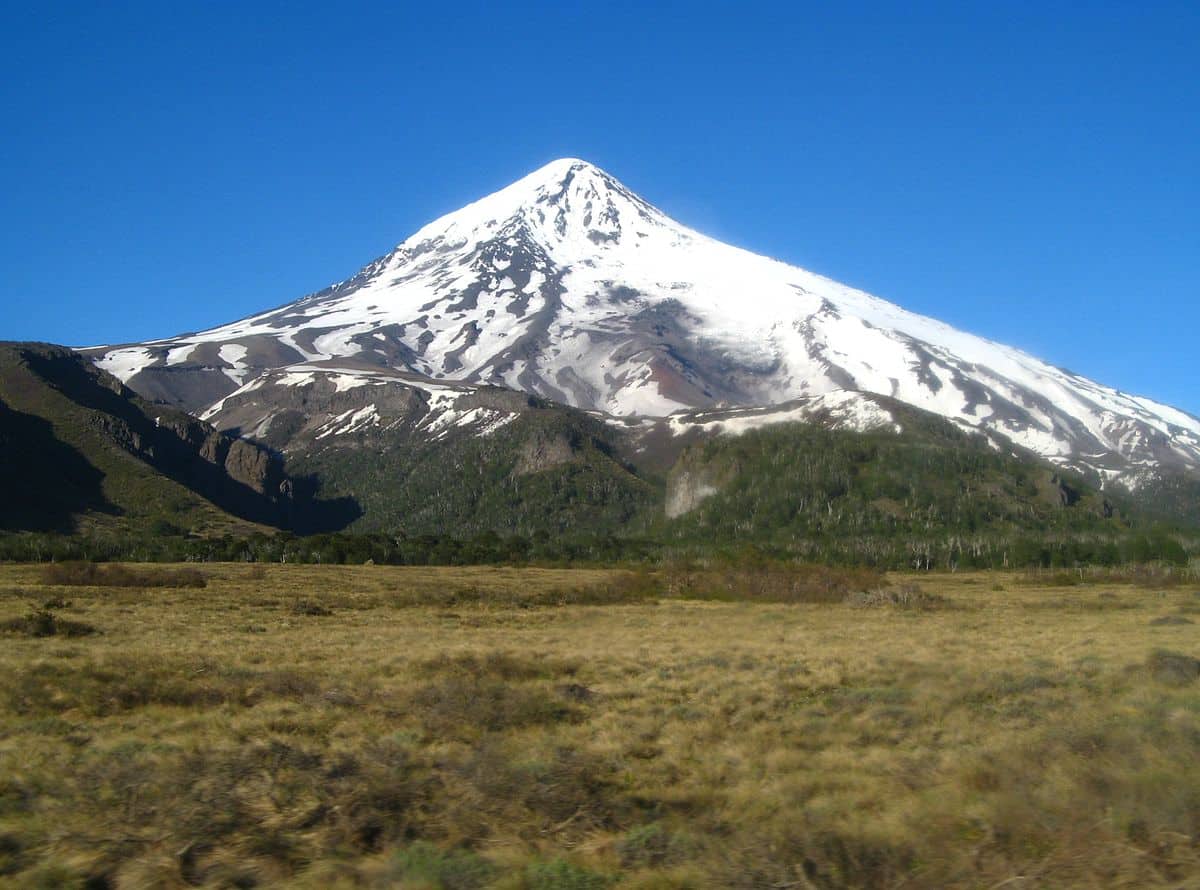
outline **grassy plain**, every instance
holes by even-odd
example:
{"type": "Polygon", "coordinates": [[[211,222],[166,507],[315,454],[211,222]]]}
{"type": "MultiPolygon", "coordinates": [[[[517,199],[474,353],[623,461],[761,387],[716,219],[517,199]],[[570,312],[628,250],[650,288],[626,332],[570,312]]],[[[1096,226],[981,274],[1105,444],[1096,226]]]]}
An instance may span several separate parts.
{"type": "Polygon", "coordinates": [[[1051,587],[1007,575],[931,575],[916,579],[932,607],[886,606],[887,597],[814,605],[638,598],[616,572],[570,570],[213,565],[200,567],[206,587],[61,586],[32,565],[0,568],[0,887],[185,887],[628,888],[1200,887],[1200,605],[1199,584],[1162,588],[1107,583],[1051,587]]]}

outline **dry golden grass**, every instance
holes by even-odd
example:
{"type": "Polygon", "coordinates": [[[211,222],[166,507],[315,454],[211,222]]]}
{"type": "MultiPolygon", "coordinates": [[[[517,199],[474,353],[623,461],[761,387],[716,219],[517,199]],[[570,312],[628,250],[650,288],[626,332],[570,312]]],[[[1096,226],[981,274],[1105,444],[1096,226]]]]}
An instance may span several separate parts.
{"type": "Polygon", "coordinates": [[[101,632],[78,638],[0,634],[0,885],[18,887],[149,887],[671,888],[1200,887],[1200,636],[1194,623],[1151,623],[1165,616],[1192,621],[1200,600],[1189,586],[1158,590],[1126,585],[1039,587],[1010,575],[926,576],[916,582],[944,608],[912,609],[888,601],[788,605],[675,599],[603,605],[629,586],[612,572],[563,570],[218,565],[202,567],[206,588],[55,587],[34,567],[0,566],[0,623],[43,609],[101,632]]]}

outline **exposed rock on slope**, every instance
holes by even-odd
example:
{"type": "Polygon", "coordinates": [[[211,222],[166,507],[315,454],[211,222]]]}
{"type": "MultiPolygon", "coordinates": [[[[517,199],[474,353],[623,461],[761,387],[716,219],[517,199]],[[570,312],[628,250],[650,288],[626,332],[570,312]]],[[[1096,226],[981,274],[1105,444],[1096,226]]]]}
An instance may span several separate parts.
{"type": "Polygon", "coordinates": [[[394,370],[444,383],[502,386],[581,408],[622,416],[664,416],[678,410],[769,406],[821,396],[856,400],[864,394],[888,397],[1011,442],[1064,467],[1086,472],[1096,480],[1135,483],[1152,470],[1200,472],[1200,420],[1181,411],[1095,383],[1021,352],[961,331],[812,273],[716,241],[678,224],[602,171],[581,160],[558,160],[500,191],[431,223],[348,280],[283,307],[207,331],[142,344],[94,349],[97,362],[142,393],[219,420],[215,403],[269,371],[332,362],[394,370]]]}
{"type": "MultiPolygon", "coordinates": [[[[122,517],[215,527],[238,525],[232,517],[272,525],[288,525],[312,519],[305,493],[285,474],[280,458],[264,447],[220,431],[182,411],[148,403],[74,351],[44,344],[0,343],[0,434],[6,447],[6,472],[25,495],[5,504],[5,527],[70,531],[82,517],[122,517]]],[[[342,521],[354,518],[343,511],[342,521]]]]}

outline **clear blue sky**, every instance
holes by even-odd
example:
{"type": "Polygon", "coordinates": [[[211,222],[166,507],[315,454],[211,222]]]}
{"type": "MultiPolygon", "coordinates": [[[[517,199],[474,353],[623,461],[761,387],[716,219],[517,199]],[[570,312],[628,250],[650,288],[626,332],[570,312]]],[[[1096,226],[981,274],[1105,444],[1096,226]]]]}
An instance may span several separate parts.
{"type": "Polygon", "coordinates": [[[40,339],[78,345],[150,338],[205,327],[294,299],[349,275],[423,224],[561,155],[590,159],[678,219],[717,237],[792,262],[1114,385],[1200,412],[1200,3],[491,3],[9,3],[0,10],[0,189],[4,211],[0,225],[0,338],[40,339]]]}

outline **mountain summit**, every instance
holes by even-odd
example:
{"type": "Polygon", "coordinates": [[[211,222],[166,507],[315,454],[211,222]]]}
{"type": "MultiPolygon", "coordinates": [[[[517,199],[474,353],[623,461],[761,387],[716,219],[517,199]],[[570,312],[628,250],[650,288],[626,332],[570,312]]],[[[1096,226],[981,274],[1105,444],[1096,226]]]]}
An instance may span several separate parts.
{"type": "Polygon", "coordinates": [[[428,379],[501,386],[607,414],[664,416],[683,409],[765,406],[842,392],[882,395],[918,407],[1088,474],[1135,483],[1141,473],[1162,467],[1200,471],[1200,419],[1148,399],[1131,396],[810,272],[711,239],[674,221],[594,165],[571,158],[557,160],[487,197],[431,222],[354,277],[291,304],[208,331],[134,345],[91,350],[99,365],[144,395],[214,416],[226,396],[258,386],[265,373],[335,364],[342,372],[391,370],[428,379]]]}

